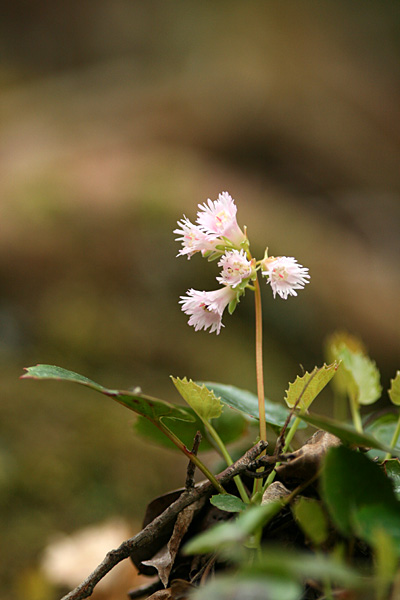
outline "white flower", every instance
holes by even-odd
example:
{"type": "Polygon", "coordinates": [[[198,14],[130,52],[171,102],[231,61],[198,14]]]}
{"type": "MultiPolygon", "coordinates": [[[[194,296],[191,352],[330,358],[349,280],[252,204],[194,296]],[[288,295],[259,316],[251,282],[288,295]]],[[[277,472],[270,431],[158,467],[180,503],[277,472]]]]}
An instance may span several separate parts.
{"type": "Polygon", "coordinates": [[[245,234],[242,232],[237,223],[236,216],[237,208],[231,196],[226,192],[222,192],[216,201],[212,201],[208,199],[207,203],[197,205],[201,208],[197,215],[197,223],[207,234],[216,234],[227,238],[235,244],[240,245],[246,238],[245,234]]]}
{"type": "Polygon", "coordinates": [[[183,255],[187,255],[188,259],[199,250],[204,256],[205,252],[214,250],[219,241],[218,237],[214,234],[204,232],[202,228],[197,225],[191,223],[191,221],[185,217],[181,220],[177,222],[181,229],[175,229],[173,232],[182,236],[175,239],[177,241],[181,241],[183,246],[177,256],[183,255]]]}
{"type": "Polygon", "coordinates": [[[216,278],[221,284],[230,286],[234,288],[238,285],[245,279],[249,278],[252,274],[253,270],[253,263],[247,259],[246,254],[243,250],[234,250],[230,251],[227,251],[222,257],[217,266],[222,267],[221,276],[216,278]]]}
{"type": "Polygon", "coordinates": [[[263,260],[261,264],[262,268],[262,275],[268,277],[268,283],[271,285],[275,299],[276,293],[283,299],[287,299],[288,295],[297,296],[296,289],[303,289],[310,277],[308,273],[308,269],[297,263],[296,259],[292,257],[270,257],[263,260]]]}
{"type": "Polygon", "coordinates": [[[210,328],[210,333],[215,331],[218,335],[222,326],[222,315],[225,308],[236,296],[236,292],[226,285],[222,288],[215,291],[199,291],[192,289],[188,290],[187,296],[181,296],[180,302],[182,305],[182,310],[190,317],[188,324],[195,327],[195,331],[210,328]]]}

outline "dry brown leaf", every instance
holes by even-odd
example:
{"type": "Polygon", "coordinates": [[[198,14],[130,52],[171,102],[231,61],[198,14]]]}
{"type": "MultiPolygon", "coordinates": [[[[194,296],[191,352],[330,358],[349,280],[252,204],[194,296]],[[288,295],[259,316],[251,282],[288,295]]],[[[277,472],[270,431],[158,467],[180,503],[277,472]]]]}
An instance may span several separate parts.
{"type": "Polygon", "coordinates": [[[322,460],[329,448],[341,445],[341,440],[332,434],[319,430],[301,448],[294,452],[285,454],[281,456],[281,460],[288,461],[276,468],[279,478],[285,482],[302,482],[312,478],[317,472],[320,466],[322,460]]]}
{"type": "Polygon", "coordinates": [[[286,488],[281,482],[273,482],[267,489],[264,493],[262,499],[261,503],[262,505],[270,503],[278,500],[287,496],[291,494],[291,491],[286,488]]]}
{"type": "Polygon", "coordinates": [[[171,571],[173,566],[183,538],[187,532],[197,508],[198,509],[200,501],[193,503],[180,512],[178,516],[170,539],[167,545],[162,548],[152,559],[143,562],[144,565],[156,568],[159,576],[165,588],[167,587],[171,571]]]}

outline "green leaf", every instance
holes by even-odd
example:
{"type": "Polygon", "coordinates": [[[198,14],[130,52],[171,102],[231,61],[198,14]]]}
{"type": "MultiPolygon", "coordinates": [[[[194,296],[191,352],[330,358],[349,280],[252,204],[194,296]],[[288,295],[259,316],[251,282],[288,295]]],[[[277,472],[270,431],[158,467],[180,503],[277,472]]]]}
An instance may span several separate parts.
{"type": "MultiPolygon", "coordinates": [[[[387,414],[380,415],[367,425],[366,429],[366,433],[372,435],[383,445],[387,448],[390,449],[390,448],[394,433],[396,429],[398,421],[398,416],[393,413],[385,413],[387,414]]],[[[373,457],[378,457],[380,460],[384,460],[387,452],[378,450],[373,453],[373,457]]],[[[391,455],[400,456],[400,439],[393,450],[390,450],[391,455]]]]}
{"type": "Polygon", "coordinates": [[[380,375],[375,363],[367,356],[360,352],[352,352],[349,348],[343,347],[339,351],[339,356],[343,363],[343,367],[348,375],[348,391],[349,395],[355,395],[358,404],[364,405],[368,405],[373,403],[380,398],[382,390],[380,383],[380,375]]]}
{"type": "Polygon", "coordinates": [[[206,584],[195,589],[190,595],[191,600],[226,600],[297,600],[301,597],[302,587],[296,582],[271,576],[254,576],[238,574],[231,575],[219,575],[214,579],[210,579],[206,584]]]}
{"type": "MultiPolygon", "coordinates": [[[[220,398],[221,402],[238,410],[252,418],[259,419],[258,399],[256,395],[248,391],[229,385],[211,382],[202,382],[208,389],[213,391],[220,398]]],[[[284,406],[265,399],[266,422],[270,425],[276,426],[280,428],[284,425],[289,412],[284,406]]],[[[291,424],[295,421],[293,417],[291,424]]]]}
{"type": "MultiPolygon", "coordinates": [[[[340,360],[339,353],[342,348],[347,348],[351,351],[366,354],[366,350],[364,345],[361,340],[357,337],[344,331],[336,331],[327,338],[325,346],[326,355],[328,362],[338,361],[340,360]]],[[[336,377],[332,381],[332,385],[338,394],[345,395],[347,394],[348,386],[348,373],[342,368],[337,371],[336,377]]]]}
{"type": "Polygon", "coordinates": [[[400,454],[400,449],[391,450],[389,445],[383,443],[374,437],[365,433],[360,433],[354,429],[351,425],[343,423],[327,417],[311,414],[299,414],[300,418],[314,427],[318,429],[322,429],[338,437],[346,444],[376,449],[386,453],[390,451],[394,455],[400,454]]]}
{"type": "Polygon", "coordinates": [[[253,563],[243,569],[246,574],[272,574],[279,577],[293,579],[298,581],[315,580],[325,582],[329,579],[334,581],[336,584],[341,585],[354,589],[365,586],[365,580],[353,569],[341,563],[335,558],[319,553],[312,553],[304,551],[299,551],[283,550],[282,547],[264,547],[253,563]]]}
{"type": "Polygon", "coordinates": [[[242,513],[234,520],[219,524],[191,539],[184,548],[184,553],[187,554],[207,553],[212,551],[219,550],[236,543],[244,543],[248,537],[258,529],[268,523],[281,509],[283,505],[279,502],[272,502],[265,505],[252,506],[242,513]]]}
{"type": "Polygon", "coordinates": [[[182,379],[171,376],[171,378],[178,391],[182,397],[196,413],[200,418],[208,421],[214,418],[218,418],[222,412],[222,404],[219,398],[203,384],[201,386],[185,377],[182,379]]]}
{"type": "MultiPolygon", "coordinates": [[[[199,452],[210,450],[213,446],[209,440],[209,436],[202,421],[190,407],[186,407],[186,411],[193,417],[193,422],[190,423],[177,420],[167,419],[163,420],[166,426],[189,448],[192,446],[193,440],[197,431],[201,431],[202,437],[199,449],[199,452]]],[[[213,426],[225,445],[227,445],[239,439],[248,432],[248,423],[242,414],[237,411],[224,405],[221,417],[216,419],[213,426]]],[[[152,422],[138,415],[133,427],[136,433],[152,442],[164,447],[179,450],[152,422]]]]}
{"type": "Polygon", "coordinates": [[[376,529],[373,536],[372,545],[374,550],[375,566],[375,573],[377,580],[377,586],[379,590],[376,595],[377,598],[386,598],[394,579],[398,564],[398,559],[395,544],[392,537],[383,529],[376,529]]]}
{"type": "Polygon", "coordinates": [[[165,417],[172,419],[179,419],[185,421],[193,421],[193,417],[185,409],[172,405],[167,402],[144,395],[139,391],[124,391],[109,389],[79,374],[56,366],[48,365],[37,365],[32,367],[26,368],[27,373],[22,376],[22,378],[28,378],[46,380],[54,380],[72,382],[88,387],[109,397],[138,414],[154,422],[158,422],[165,417]]]}
{"type": "Polygon", "coordinates": [[[246,509],[246,505],[241,499],[236,496],[228,494],[219,494],[211,497],[210,501],[212,505],[213,505],[222,510],[229,512],[241,512],[246,509]]]}
{"type": "Polygon", "coordinates": [[[336,361],[329,365],[324,364],[322,368],[315,367],[311,373],[306,372],[302,377],[297,376],[295,382],[289,384],[289,388],[286,392],[285,402],[291,409],[297,404],[297,408],[301,411],[307,411],[313,401],[332,378],[335,374],[339,365],[336,361]]]}
{"type": "Polygon", "coordinates": [[[292,507],[293,514],[296,520],[307,537],[314,545],[319,546],[328,538],[328,526],[326,517],[319,501],[315,499],[301,496],[296,501],[292,507]]]}
{"type": "Polygon", "coordinates": [[[400,505],[397,501],[396,504],[375,503],[375,504],[370,503],[352,511],[352,518],[354,531],[357,536],[366,541],[374,548],[378,532],[383,531],[390,537],[393,543],[393,548],[399,558],[400,554],[400,505]]]}
{"type": "Polygon", "coordinates": [[[338,446],[328,451],[321,477],[322,481],[322,497],[336,526],[344,535],[351,536],[354,532],[354,515],[359,512],[362,508],[374,505],[383,505],[389,509],[393,508],[398,512],[400,506],[395,497],[391,483],[378,465],[359,452],[355,452],[343,446],[338,446]]]}
{"type": "Polygon", "coordinates": [[[393,489],[397,499],[400,500],[400,463],[398,459],[393,459],[386,461],[384,465],[385,471],[388,477],[392,481],[393,489]]]}
{"type": "Polygon", "coordinates": [[[388,392],[390,398],[393,404],[400,406],[400,371],[397,371],[396,375],[394,379],[391,379],[391,386],[388,392]]]}

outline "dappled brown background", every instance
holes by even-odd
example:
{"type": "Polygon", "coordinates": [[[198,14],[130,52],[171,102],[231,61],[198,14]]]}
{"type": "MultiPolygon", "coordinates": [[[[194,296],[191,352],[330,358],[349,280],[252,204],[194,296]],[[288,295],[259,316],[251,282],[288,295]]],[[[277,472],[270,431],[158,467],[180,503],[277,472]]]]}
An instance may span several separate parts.
{"type": "MultiPolygon", "coordinates": [[[[304,364],[307,369],[324,360],[323,340],[333,329],[344,328],[362,337],[380,368],[385,389],[400,363],[399,273],[400,177],[399,73],[400,7],[397,3],[344,2],[134,2],[9,2],[0,25],[2,61],[0,69],[0,350],[2,382],[0,445],[0,499],[2,515],[2,597],[49,600],[55,596],[37,571],[42,550],[53,535],[117,516],[126,518],[134,530],[147,503],[156,493],[181,485],[186,461],[134,438],[131,431],[132,415],[93,393],[61,384],[18,381],[22,367],[44,361],[76,370],[111,387],[141,386],[146,392],[172,400],[176,397],[168,374],[221,381],[255,390],[252,298],[245,298],[218,337],[189,329],[176,301],[189,288],[214,289],[217,270],[198,258],[174,259],[178,249],[172,231],[183,213],[193,220],[197,204],[227,189],[237,201],[239,222],[247,225],[254,253],[261,257],[266,245],[272,254],[292,255],[309,267],[313,282],[295,299],[273,301],[269,288],[264,290],[266,390],[276,402],[304,364]]],[[[329,405],[315,407],[329,412],[329,405]]]]}

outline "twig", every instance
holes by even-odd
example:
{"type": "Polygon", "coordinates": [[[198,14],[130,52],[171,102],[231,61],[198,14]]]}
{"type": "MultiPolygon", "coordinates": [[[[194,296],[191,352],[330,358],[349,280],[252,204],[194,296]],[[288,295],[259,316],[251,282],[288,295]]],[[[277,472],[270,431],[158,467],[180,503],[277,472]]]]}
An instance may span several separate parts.
{"type": "MultiPolygon", "coordinates": [[[[194,488],[194,477],[196,465],[190,460],[188,464],[186,480],[185,485],[185,489],[188,490],[194,488]]],[[[201,431],[197,431],[193,441],[192,454],[197,455],[198,450],[202,437],[201,431]]]]}
{"type": "MultiPolygon", "coordinates": [[[[186,489],[179,498],[135,536],[123,542],[118,548],[107,553],[104,559],[88,577],[77,587],[62,598],[62,600],[80,600],[90,597],[97,583],[120,562],[129,557],[133,551],[144,547],[162,530],[170,525],[181,510],[195,501],[207,495],[213,491],[214,487],[208,480],[190,489],[186,489]]],[[[265,441],[261,440],[234,463],[215,477],[222,484],[228,482],[236,475],[245,471],[268,445],[265,441]]]]}

